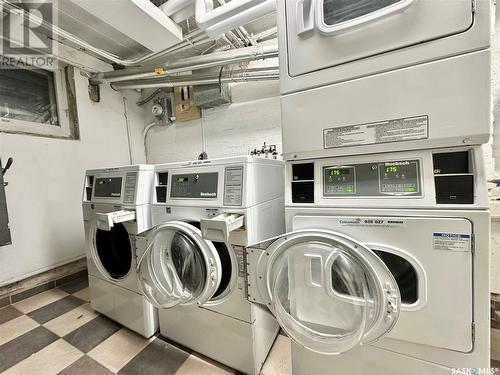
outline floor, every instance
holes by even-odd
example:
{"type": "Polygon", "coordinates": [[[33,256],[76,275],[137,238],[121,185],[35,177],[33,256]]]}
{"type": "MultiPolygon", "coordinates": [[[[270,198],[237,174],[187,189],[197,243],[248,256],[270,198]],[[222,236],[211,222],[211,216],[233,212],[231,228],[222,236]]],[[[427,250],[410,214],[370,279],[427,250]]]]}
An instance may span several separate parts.
{"type": "MultiPolygon", "coordinates": [[[[190,375],[205,374],[212,375],[237,374],[238,372],[179,346],[159,336],[147,340],[92,310],[89,303],[89,292],[87,278],[81,278],[0,309],[0,374],[11,375],[90,375],[109,375],[113,374],[128,375],[151,375],[155,374],[174,375],[190,375]]],[[[281,333],[277,338],[262,371],[262,375],[291,375],[290,360],[290,339],[281,333]]],[[[493,314],[491,331],[492,367],[500,368],[500,315],[493,314]]]]}
{"type": "MultiPolygon", "coordinates": [[[[160,337],[154,337],[148,340],[95,312],[90,308],[88,284],[85,277],[47,291],[0,309],[0,373],[7,375],[47,375],[51,374],[70,375],[109,375],[113,374],[128,375],[161,375],[234,374],[238,372],[181,347],[160,337]]],[[[263,369],[263,375],[290,375],[290,340],[285,336],[279,334],[263,369]]]]}

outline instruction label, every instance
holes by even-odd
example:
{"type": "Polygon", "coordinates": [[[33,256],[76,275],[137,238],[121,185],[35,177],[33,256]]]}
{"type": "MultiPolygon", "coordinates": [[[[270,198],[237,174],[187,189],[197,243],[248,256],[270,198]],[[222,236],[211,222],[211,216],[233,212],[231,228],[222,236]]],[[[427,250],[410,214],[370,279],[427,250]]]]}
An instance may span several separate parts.
{"type": "Polygon", "coordinates": [[[124,190],[124,203],[128,203],[130,204],[134,203],[137,181],[138,176],[136,172],[126,173],[125,185],[124,190]]]}
{"type": "Polygon", "coordinates": [[[471,250],[471,235],[467,234],[445,233],[439,232],[437,233],[433,233],[433,244],[434,250],[455,251],[462,251],[467,252],[471,250]]]}
{"type": "Polygon", "coordinates": [[[243,175],[243,166],[238,166],[234,167],[226,167],[225,170],[224,198],[224,205],[229,206],[242,206],[243,175]]]}
{"type": "MultiPolygon", "coordinates": [[[[233,250],[236,256],[238,264],[238,277],[246,279],[247,274],[246,259],[245,248],[244,248],[240,246],[233,246],[233,250]]],[[[239,289],[243,289],[247,286],[246,285],[238,283],[238,287],[239,289]]]]}
{"type": "Polygon", "coordinates": [[[323,131],[325,149],[337,147],[345,147],[396,142],[425,139],[429,138],[428,137],[429,118],[426,114],[422,116],[410,117],[370,123],[325,129],[323,131]]]}

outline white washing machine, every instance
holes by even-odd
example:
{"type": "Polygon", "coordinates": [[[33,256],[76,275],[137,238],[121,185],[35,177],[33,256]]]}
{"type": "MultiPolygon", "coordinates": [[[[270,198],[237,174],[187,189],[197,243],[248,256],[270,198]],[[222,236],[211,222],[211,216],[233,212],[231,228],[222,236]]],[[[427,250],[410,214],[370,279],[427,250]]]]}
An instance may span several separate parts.
{"type": "Polygon", "coordinates": [[[154,228],[137,239],[137,252],[140,257],[138,271],[143,291],[149,300],[159,308],[160,332],[164,336],[204,355],[246,373],[258,374],[279,330],[277,321],[265,306],[250,303],[247,298],[247,282],[245,248],[264,239],[284,233],[285,228],[284,211],[284,165],[282,161],[243,156],[229,158],[160,165],[155,167],[154,199],[152,213],[154,228]]]}
{"type": "Polygon", "coordinates": [[[286,163],[286,220],[288,233],[247,249],[249,300],[269,306],[281,326],[292,339],[292,366],[294,375],[347,374],[402,375],[415,374],[490,373],[489,308],[489,248],[490,229],[483,151],[480,146],[306,160],[286,163]]]}
{"type": "Polygon", "coordinates": [[[97,311],[145,337],[151,337],[158,329],[158,310],[146,300],[140,290],[136,270],[135,235],[151,228],[151,191],[154,175],[154,167],[147,164],[114,168],[89,170],[86,172],[82,206],[87,247],[87,261],[92,309],[97,311]]]}
{"type": "Polygon", "coordinates": [[[280,58],[280,72],[284,154],[285,160],[456,146],[482,144],[488,141],[491,119],[490,76],[491,0],[287,0],[277,2],[280,58]]]}

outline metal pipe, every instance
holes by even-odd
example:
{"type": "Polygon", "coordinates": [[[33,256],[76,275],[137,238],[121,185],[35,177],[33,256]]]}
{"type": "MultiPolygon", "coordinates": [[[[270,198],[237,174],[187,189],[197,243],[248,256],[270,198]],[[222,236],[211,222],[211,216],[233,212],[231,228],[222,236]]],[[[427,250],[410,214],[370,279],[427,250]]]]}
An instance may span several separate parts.
{"type": "MultiPolygon", "coordinates": [[[[99,48],[95,47],[70,33],[51,24],[29,12],[23,12],[28,21],[32,24],[40,25],[40,27],[49,32],[49,33],[69,42],[104,59],[123,66],[131,66],[138,65],[152,59],[158,58],[172,52],[172,50],[178,48],[178,46],[191,46],[189,39],[196,37],[203,33],[203,30],[199,29],[193,31],[186,35],[184,41],[178,44],[161,51],[149,53],[143,56],[133,59],[123,59],[113,54],[99,48]]],[[[0,0],[0,4],[4,10],[11,10],[20,12],[24,10],[20,7],[15,5],[6,0],[0,0]]],[[[203,42],[209,41],[214,39],[203,35],[203,42]]],[[[197,44],[201,44],[201,40],[196,43],[197,44]]]]}
{"type": "Polygon", "coordinates": [[[108,83],[151,78],[158,78],[163,77],[177,73],[203,69],[242,62],[277,57],[278,55],[278,48],[275,44],[270,46],[256,47],[250,47],[219,52],[184,59],[165,64],[163,67],[151,68],[147,68],[127,69],[94,74],[91,79],[92,84],[108,83]]]}
{"type": "Polygon", "coordinates": [[[173,77],[165,77],[161,79],[149,79],[117,83],[112,85],[115,90],[136,89],[141,89],[158,88],[182,86],[191,86],[211,84],[245,82],[254,81],[275,80],[279,79],[279,67],[273,67],[271,68],[264,68],[240,70],[228,71],[222,72],[220,75],[216,73],[211,73],[197,74],[186,76],[182,75],[173,77]]]}

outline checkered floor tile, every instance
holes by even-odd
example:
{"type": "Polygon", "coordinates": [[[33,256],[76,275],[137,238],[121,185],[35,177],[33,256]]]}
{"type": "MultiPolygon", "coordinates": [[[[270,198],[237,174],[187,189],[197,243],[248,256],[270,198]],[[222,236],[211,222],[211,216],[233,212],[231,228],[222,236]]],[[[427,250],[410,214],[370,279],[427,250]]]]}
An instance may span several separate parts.
{"type": "MultiPolygon", "coordinates": [[[[175,344],[160,337],[144,338],[92,310],[89,303],[89,292],[87,278],[83,278],[44,292],[0,309],[0,373],[12,375],[108,375],[112,374],[129,375],[151,375],[155,374],[183,375],[208,374],[212,375],[235,374],[235,371],[200,355],[175,346],[175,344]]],[[[291,373],[290,364],[290,341],[285,335],[279,335],[262,371],[263,375],[287,375],[291,373]]]]}

